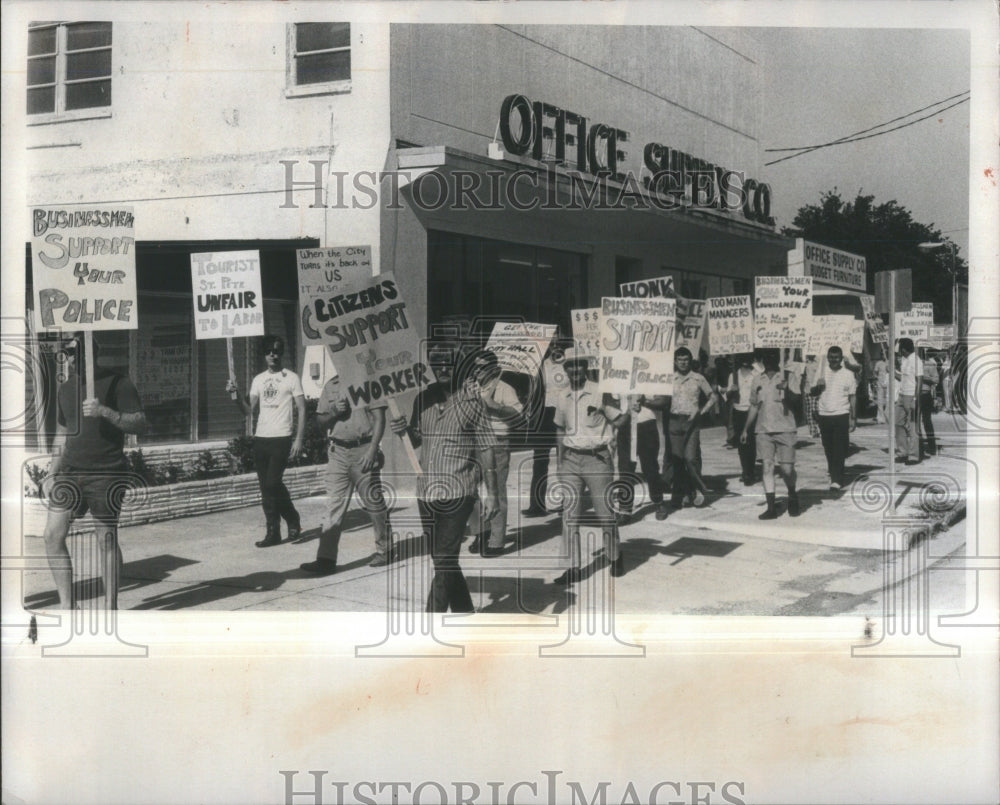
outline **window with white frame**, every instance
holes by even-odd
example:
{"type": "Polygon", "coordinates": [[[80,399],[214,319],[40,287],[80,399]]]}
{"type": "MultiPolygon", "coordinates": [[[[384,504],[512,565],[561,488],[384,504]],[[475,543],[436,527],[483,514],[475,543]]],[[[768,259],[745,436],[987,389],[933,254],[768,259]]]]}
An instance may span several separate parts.
{"type": "Polygon", "coordinates": [[[299,23],[288,26],[288,56],[287,95],[296,96],[350,91],[351,75],[351,36],[349,23],[299,23]]]}
{"type": "Polygon", "coordinates": [[[44,23],[30,23],[28,33],[27,108],[29,123],[109,115],[111,106],[112,42],[112,22],[44,23]]]}

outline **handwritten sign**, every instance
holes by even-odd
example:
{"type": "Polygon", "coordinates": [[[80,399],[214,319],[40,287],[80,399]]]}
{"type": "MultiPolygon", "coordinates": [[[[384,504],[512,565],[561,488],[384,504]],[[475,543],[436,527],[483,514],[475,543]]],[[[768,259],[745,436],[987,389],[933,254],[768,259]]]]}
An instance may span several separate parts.
{"type": "Polygon", "coordinates": [[[31,265],[35,298],[35,320],[38,330],[78,330],[82,331],[134,329],[138,328],[135,255],[134,209],[128,206],[96,207],[81,210],[68,210],[48,207],[32,209],[31,265]]]}
{"type": "Polygon", "coordinates": [[[550,342],[556,331],[556,325],[521,322],[496,322],[485,348],[496,354],[500,368],[536,377],[540,370],[543,358],[550,342]]]}
{"type": "Polygon", "coordinates": [[[601,308],[589,308],[572,310],[572,326],[573,336],[577,349],[590,358],[595,366],[599,356],[600,318],[601,308]]]}
{"type": "Polygon", "coordinates": [[[909,312],[896,313],[896,326],[897,338],[909,338],[915,341],[927,338],[929,330],[934,324],[934,318],[933,303],[921,303],[913,302],[909,312]]]}
{"type": "Polygon", "coordinates": [[[600,361],[599,384],[602,391],[614,394],[670,394],[672,390],[672,355],[674,348],[674,338],[676,303],[674,299],[642,299],[618,297],[604,297],[602,301],[600,316],[600,338],[599,343],[600,361]]]}
{"type": "Polygon", "coordinates": [[[753,338],[753,313],[749,294],[712,298],[706,299],[707,334],[710,353],[714,355],[727,355],[752,352],[754,347],[753,338]]]}
{"type": "Polygon", "coordinates": [[[680,297],[676,297],[676,306],[675,348],[683,346],[687,347],[696,358],[699,354],[703,343],[705,314],[705,301],[680,297]]]}
{"type": "MultiPolygon", "coordinates": [[[[297,250],[297,261],[299,288],[300,321],[304,345],[328,343],[333,336],[325,331],[330,326],[334,332],[339,332],[340,325],[331,324],[334,320],[355,313],[370,314],[372,306],[381,304],[384,291],[379,282],[369,282],[372,277],[371,246],[346,246],[297,250]],[[343,295],[344,283],[359,279],[365,290],[375,294],[377,298],[343,295]]],[[[394,287],[387,292],[395,293],[394,287]]]]}
{"type": "Polygon", "coordinates": [[[644,280],[620,284],[620,293],[622,297],[644,298],[666,298],[675,296],[673,277],[668,276],[660,278],[644,280]]]}
{"type": "Polygon", "coordinates": [[[755,286],[754,343],[757,348],[802,348],[806,346],[812,312],[812,277],[757,276],[755,286]]]}
{"type": "Polygon", "coordinates": [[[260,256],[257,250],[216,253],[191,253],[191,259],[195,336],[197,340],[229,337],[264,336],[263,297],[261,287],[260,256]]]}
{"type": "MultiPolygon", "coordinates": [[[[431,368],[420,360],[421,335],[415,330],[392,271],[373,277],[359,266],[353,267],[353,273],[341,272],[341,279],[322,283],[323,293],[300,298],[303,333],[311,339],[317,338],[329,348],[341,382],[352,406],[365,406],[376,400],[392,398],[418,390],[436,381],[431,368]]],[[[312,283],[302,283],[300,274],[300,287],[316,288],[312,283]]]]}
{"type": "Polygon", "coordinates": [[[862,295],[860,299],[867,327],[871,335],[873,342],[877,344],[888,344],[888,334],[880,314],[876,313],[874,296],[868,295],[862,295]]]}
{"type": "Polygon", "coordinates": [[[812,317],[805,353],[815,355],[822,359],[826,358],[827,350],[832,346],[839,346],[845,355],[849,355],[853,351],[852,344],[855,321],[854,317],[850,315],[824,315],[812,317]]]}

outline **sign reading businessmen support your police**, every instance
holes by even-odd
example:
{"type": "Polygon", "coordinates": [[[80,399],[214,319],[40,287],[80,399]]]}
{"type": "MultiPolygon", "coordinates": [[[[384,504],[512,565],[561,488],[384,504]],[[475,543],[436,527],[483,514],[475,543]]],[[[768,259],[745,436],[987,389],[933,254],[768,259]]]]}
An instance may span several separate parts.
{"type": "Polygon", "coordinates": [[[330,351],[339,377],[352,405],[363,406],[375,401],[417,391],[435,381],[431,368],[420,360],[421,338],[414,328],[392,272],[371,276],[371,249],[368,245],[297,250],[299,289],[300,322],[304,344],[325,344],[330,351]]]}
{"type": "Polygon", "coordinates": [[[138,327],[136,284],[134,215],[132,207],[94,207],[84,210],[37,208],[32,210],[31,264],[35,299],[35,320],[39,330],[72,330],[85,331],[134,329],[138,327]]]}
{"type": "Polygon", "coordinates": [[[191,255],[191,266],[196,339],[260,336],[264,334],[264,324],[259,252],[254,250],[218,253],[197,253],[191,255]]]}
{"type": "Polygon", "coordinates": [[[672,390],[672,373],[669,363],[663,360],[664,354],[669,355],[673,353],[676,306],[674,299],[642,299],[605,296],[602,300],[600,319],[599,365],[599,385],[603,393],[643,395],[670,394],[672,390]]]}

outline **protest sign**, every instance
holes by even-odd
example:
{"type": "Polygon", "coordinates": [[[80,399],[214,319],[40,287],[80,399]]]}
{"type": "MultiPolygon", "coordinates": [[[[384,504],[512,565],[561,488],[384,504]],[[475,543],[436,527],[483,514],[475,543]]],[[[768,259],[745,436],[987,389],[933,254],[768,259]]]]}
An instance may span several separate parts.
{"type": "Polygon", "coordinates": [[[732,296],[711,298],[706,300],[707,333],[708,351],[713,355],[727,355],[753,352],[753,313],[749,294],[732,296]]]}
{"type": "Polygon", "coordinates": [[[33,208],[31,258],[36,330],[77,330],[81,331],[138,329],[136,283],[134,211],[128,206],[98,207],[81,210],[68,210],[52,208],[33,208]]]}
{"type": "Polygon", "coordinates": [[[885,325],[882,320],[881,315],[876,312],[875,297],[870,295],[862,295],[860,299],[865,318],[865,321],[874,343],[879,344],[888,344],[888,336],[885,325]]]}
{"type": "Polygon", "coordinates": [[[909,312],[896,312],[896,338],[909,338],[915,341],[927,339],[929,328],[934,325],[934,318],[933,303],[923,303],[913,302],[909,312]]]}
{"type": "Polygon", "coordinates": [[[672,389],[671,378],[676,306],[674,299],[646,299],[606,297],[602,299],[600,317],[600,365],[599,384],[602,392],[617,394],[670,394],[672,389]]]}
{"type": "Polygon", "coordinates": [[[812,317],[805,353],[815,355],[824,360],[830,346],[839,346],[845,355],[850,356],[852,349],[852,340],[855,328],[855,318],[850,315],[826,315],[812,317]]]}
{"type": "Polygon", "coordinates": [[[190,255],[193,294],[195,337],[199,340],[205,339],[260,336],[264,335],[263,298],[261,287],[260,256],[257,250],[215,253],[195,253],[190,255]]]}
{"type": "Polygon", "coordinates": [[[949,349],[955,345],[956,341],[955,329],[954,325],[933,325],[928,328],[928,335],[925,341],[920,344],[937,349],[949,349]]]}
{"type": "Polygon", "coordinates": [[[621,297],[647,298],[663,298],[675,296],[673,277],[667,276],[660,278],[643,280],[620,284],[620,291],[621,297]]]}
{"type": "Polygon", "coordinates": [[[557,329],[555,325],[521,322],[496,322],[485,348],[496,354],[500,368],[531,376],[538,374],[548,346],[557,329]]]}
{"type": "Polygon", "coordinates": [[[373,301],[380,305],[382,297],[381,284],[369,282],[372,277],[371,246],[346,246],[296,250],[299,288],[300,320],[304,345],[329,343],[331,336],[324,335],[324,328],[334,319],[346,314],[369,310],[373,301]],[[353,291],[344,291],[345,283],[349,283],[358,277],[365,289],[372,288],[379,300],[349,295],[353,291]]]}
{"type": "Polygon", "coordinates": [[[755,285],[754,344],[756,348],[804,348],[807,342],[812,311],[812,277],[757,276],[755,285]]]}
{"type": "Polygon", "coordinates": [[[696,359],[702,347],[704,334],[705,308],[705,301],[680,297],[676,297],[675,348],[683,346],[688,348],[696,359]]]}
{"type": "Polygon", "coordinates": [[[601,308],[590,308],[586,309],[576,309],[571,312],[572,318],[573,337],[576,344],[576,348],[589,357],[595,364],[599,357],[600,318],[601,308]]]}

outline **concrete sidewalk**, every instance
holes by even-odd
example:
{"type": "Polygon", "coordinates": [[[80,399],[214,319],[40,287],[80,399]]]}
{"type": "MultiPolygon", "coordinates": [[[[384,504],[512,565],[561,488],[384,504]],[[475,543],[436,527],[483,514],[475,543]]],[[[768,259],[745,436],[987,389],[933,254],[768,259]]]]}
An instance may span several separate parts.
{"type": "MultiPolygon", "coordinates": [[[[829,492],[822,445],[800,427],[797,458],[802,514],[794,520],[785,513],[773,521],[759,521],[765,499],[759,482],[748,488],[740,484],[738,451],[725,448],[723,428],[707,428],[702,434],[704,476],[712,491],[704,508],[682,508],[660,522],[640,487],[635,514],[620,529],[627,573],[615,581],[619,611],[660,613],[827,614],[831,595],[850,595],[867,604],[881,584],[883,516],[889,493],[885,425],[862,424],[853,435],[847,471],[854,484],[840,493],[829,492]]],[[[392,521],[399,558],[390,572],[368,567],[375,545],[369,521],[355,500],[346,518],[337,574],[317,579],[299,570],[299,564],[313,559],[327,501],[321,496],[296,501],[305,531],[299,539],[265,550],[252,544],[263,536],[263,516],[258,506],[120,529],[120,539],[126,562],[120,604],[124,610],[181,610],[384,611],[392,597],[410,597],[407,607],[420,609],[423,591],[395,589],[404,574],[428,570],[413,496],[400,490],[393,504],[392,521]]],[[[509,490],[509,543],[506,555],[486,560],[463,549],[462,562],[481,612],[560,612],[572,603],[572,593],[552,582],[563,566],[560,517],[526,518],[532,453],[523,450],[512,457],[509,490]]],[[[919,465],[899,468],[895,485],[898,513],[913,520],[955,511],[964,504],[965,476],[961,435],[944,414],[934,417],[943,441],[953,443],[919,465]]],[[[56,600],[49,572],[25,571],[26,605],[32,609],[53,608],[56,600]]],[[[946,557],[964,544],[964,522],[934,537],[934,556],[946,557]]],[[[74,538],[72,549],[78,572],[93,537],[74,538]]],[[[83,599],[98,595],[100,586],[93,571],[79,582],[83,599]]],[[[39,537],[25,537],[26,553],[43,557],[45,548],[39,537]]],[[[593,558],[591,572],[601,570],[603,559],[593,558]]],[[[779,502],[785,497],[781,480],[777,484],[779,502]]]]}

